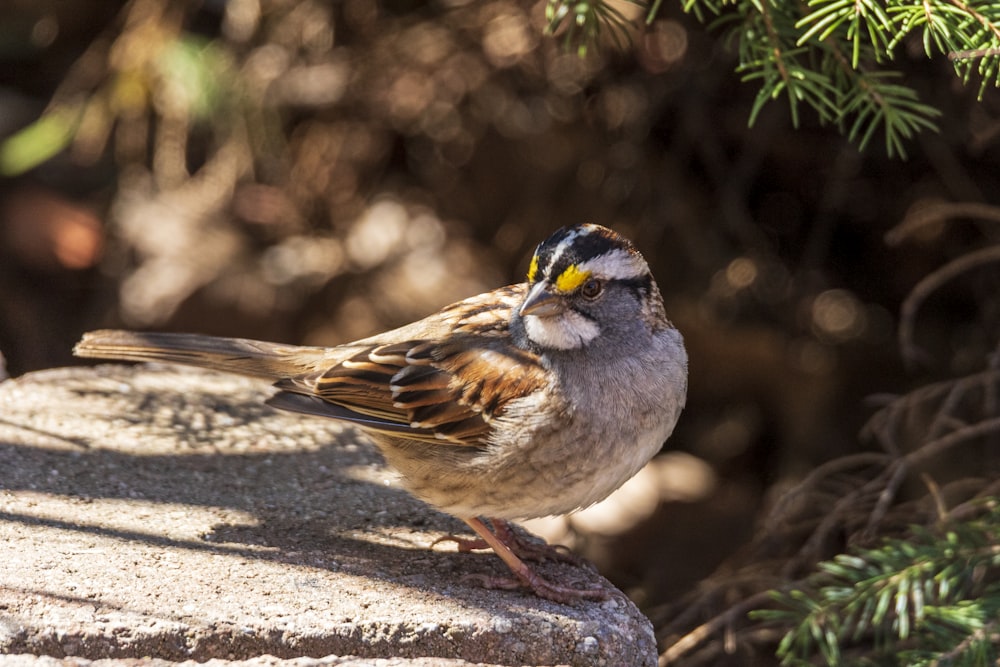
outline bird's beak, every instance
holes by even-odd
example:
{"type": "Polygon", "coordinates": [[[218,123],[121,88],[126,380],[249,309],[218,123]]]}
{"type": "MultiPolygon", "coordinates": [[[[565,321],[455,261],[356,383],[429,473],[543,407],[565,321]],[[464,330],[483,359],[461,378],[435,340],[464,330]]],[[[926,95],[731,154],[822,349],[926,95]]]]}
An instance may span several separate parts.
{"type": "Polygon", "coordinates": [[[539,317],[552,317],[565,311],[566,307],[565,299],[560,294],[552,292],[548,283],[544,281],[540,281],[533,286],[518,311],[521,316],[532,315],[539,317]]]}

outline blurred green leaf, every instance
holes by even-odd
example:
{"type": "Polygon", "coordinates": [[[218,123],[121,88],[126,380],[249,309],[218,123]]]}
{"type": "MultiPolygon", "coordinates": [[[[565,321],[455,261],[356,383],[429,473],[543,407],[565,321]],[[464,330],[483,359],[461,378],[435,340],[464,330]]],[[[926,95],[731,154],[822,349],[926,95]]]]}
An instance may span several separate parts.
{"type": "Polygon", "coordinates": [[[167,88],[168,94],[174,95],[174,102],[189,112],[192,117],[203,118],[211,116],[225,98],[227,86],[232,68],[227,57],[218,47],[203,39],[189,35],[183,35],[165,47],[157,60],[157,68],[167,88]]]}
{"type": "Polygon", "coordinates": [[[81,111],[79,106],[68,107],[64,106],[55,108],[45,113],[38,119],[0,143],[0,174],[7,176],[16,176],[28,171],[52,158],[67,147],[71,141],[79,124],[81,111]]]}

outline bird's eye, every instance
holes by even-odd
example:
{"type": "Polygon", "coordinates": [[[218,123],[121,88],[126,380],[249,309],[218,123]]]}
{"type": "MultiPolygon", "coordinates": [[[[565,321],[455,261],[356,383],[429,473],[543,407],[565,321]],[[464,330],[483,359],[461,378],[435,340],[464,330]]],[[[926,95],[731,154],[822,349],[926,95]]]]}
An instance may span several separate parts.
{"type": "Polygon", "coordinates": [[[594,278],[590,278],[580,287],[580,292],[586,299],[596,299],[603,291],[603,283],[599,280],[594,278]]]}

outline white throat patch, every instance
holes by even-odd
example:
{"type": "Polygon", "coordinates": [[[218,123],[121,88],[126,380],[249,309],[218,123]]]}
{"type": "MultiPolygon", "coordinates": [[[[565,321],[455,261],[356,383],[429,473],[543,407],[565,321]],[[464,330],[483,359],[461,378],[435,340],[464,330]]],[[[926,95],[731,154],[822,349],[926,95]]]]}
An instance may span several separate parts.
{"type": "Polygon", "coordinates": [[[601,332],[597,323],[572,310],[568,310],[557,317],[544,318],[531,315],[526,315],[523,320],[528,338],[536,344],[544,348],[562,350],[579,349],[593,340],[601,332]]]}

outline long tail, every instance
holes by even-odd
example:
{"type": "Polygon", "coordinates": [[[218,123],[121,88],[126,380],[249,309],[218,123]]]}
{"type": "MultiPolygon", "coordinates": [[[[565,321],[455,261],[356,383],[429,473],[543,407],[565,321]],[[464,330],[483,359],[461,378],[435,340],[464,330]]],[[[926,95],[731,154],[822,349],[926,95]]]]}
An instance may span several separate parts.
{"type": "Polygon", "coordinates": [[[140,361],[165,361],[273,379],[287,378],[314,371],[331,352],[328,348],[285,345],[261,341],[190,334],[160,333],[142,333],[119,330],[100,330],[86,333],[73,350],[77,357],[140,361]]]}

